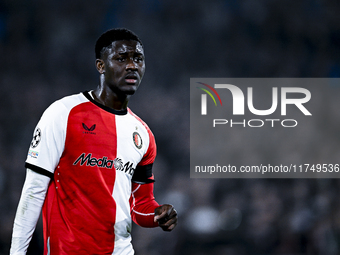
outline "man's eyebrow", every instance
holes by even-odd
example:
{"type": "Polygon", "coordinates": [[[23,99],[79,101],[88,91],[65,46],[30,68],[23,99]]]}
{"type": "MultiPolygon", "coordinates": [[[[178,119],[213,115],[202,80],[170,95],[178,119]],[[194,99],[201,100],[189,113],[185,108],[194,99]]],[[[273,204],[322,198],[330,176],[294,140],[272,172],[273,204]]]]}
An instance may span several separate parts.
{"type": "MultiPolygon", "coordinates": [[[[115,54],[120,55],[127,55],[130,53],[125,51],[123,52],[118,52],[120,51],[116,52],[115,54]]],[[[138,55],[143,56],[145,55],[141,52],[136,51],[132,53],[135,55],[138,55]]]]}
{"type": "MultiPolygon", "coordinates": [[[[132,51],[128,50],[122,49],[120,49],[115,51],[118,53],[124,53],[125,54],[126,53],[127,54],[132,51]]],[[[132,52],[139,54],[143,54],[144,53],[140,50],[137,50],[137,49],[132,52]]]]}

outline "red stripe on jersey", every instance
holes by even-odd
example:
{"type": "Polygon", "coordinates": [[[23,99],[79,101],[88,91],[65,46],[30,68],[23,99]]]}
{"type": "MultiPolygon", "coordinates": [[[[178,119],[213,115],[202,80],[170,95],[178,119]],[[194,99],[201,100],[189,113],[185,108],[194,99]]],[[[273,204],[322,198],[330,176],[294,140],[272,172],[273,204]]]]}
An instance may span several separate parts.
{"type": "Polygon", "coordinates": [[[49,188],[44,206],[44,225],[49,227],[45,229],[45,245],[48,237],[52,254],[109,254],[113,252],[115,239],[114,228],[116,213],[116,204],[112,196],[116,175],[116,171],[113,162],[117,155],[117,140],[115,115],[107,112],[91,103],[87,102],[76,106],[70,111],[68,119],[65,144],[65,148],[54,174],[54,180],[49,188]]]}

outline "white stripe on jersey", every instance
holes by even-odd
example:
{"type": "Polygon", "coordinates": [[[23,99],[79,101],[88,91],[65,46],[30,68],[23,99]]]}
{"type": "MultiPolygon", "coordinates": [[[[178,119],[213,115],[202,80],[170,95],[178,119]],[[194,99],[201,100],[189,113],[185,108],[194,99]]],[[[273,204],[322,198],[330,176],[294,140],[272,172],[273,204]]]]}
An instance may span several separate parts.
{"type": "MultiPolygon", "coordinates": [[[[138,163],[142,159],[148,148],[150,142],[148,132],[142,123],[132,115],[129,113],[122,116],[116,116],[116,131],[119,135],[117,138],[117,158],[121,158],[123,164],[132,163],[135,169],[138,163]],[[138,132],[142,138],[142,147],[139,149],[134,145],[132,133],[138,132]],[[137,160],[134,162],[129,162],[125,155],[137,160]]],[[[122,241],[123,243],[131,242],[131,229],[132,225],[130,213],[130,205],[128,201],[131,196],[131,175],[127,175],[124,171],[116,171],[116,178],[112,195],[117,205],[115,229],[115,251],[122,241]]],[[[131,254],[126,251],[123,254],[131,254]]],[[[132,244],[130,249],[133,251],[132,244]]]]}

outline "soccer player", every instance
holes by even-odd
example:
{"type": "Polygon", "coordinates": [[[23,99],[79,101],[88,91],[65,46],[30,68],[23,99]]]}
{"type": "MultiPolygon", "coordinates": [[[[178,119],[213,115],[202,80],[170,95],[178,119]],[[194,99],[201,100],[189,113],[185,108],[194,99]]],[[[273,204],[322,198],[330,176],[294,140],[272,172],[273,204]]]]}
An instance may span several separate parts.
{"type": "Polygon", "coordinates": [[[131,219],[137,224],[144,227],[154,227],[159,226],[166,231],[172,231],[177,224],[177,211],[169,204],[160,205],[154,200],[152,167],[156,154],[156,148],[154,136],[147,125],[127,107],[130,98],[136,91],[142,79],[145,69],[143,44],[136,34],[126,29],[112,29],[101,35],[95,44],[96,66],[99,73],[99,86],[94,90],[66,97],[53,103],[43,114],[35,129],[25,165],[27,170],[26,178],[15,218],[10,255],[26,254],[27,249],[42,208],[43,213],[44,235],[44,255],[135,254],[131,242],[131,219]]]}

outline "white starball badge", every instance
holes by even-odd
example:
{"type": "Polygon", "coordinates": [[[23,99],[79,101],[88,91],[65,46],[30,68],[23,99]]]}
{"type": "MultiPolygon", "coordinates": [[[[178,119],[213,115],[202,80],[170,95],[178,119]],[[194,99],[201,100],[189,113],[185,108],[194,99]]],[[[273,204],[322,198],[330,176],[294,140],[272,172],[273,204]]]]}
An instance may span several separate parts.
{"type": "Polygon", "coordinates": [[[31,147],[33,148],[37,147],[41,139],[41,132],[40,128],[37,128],[33,136],[32,142],[31,143],[31,147]]]}

